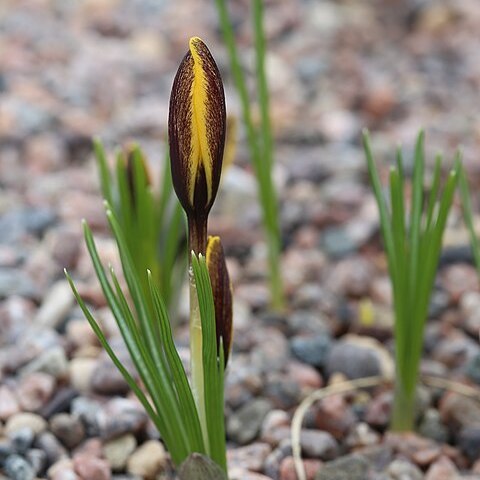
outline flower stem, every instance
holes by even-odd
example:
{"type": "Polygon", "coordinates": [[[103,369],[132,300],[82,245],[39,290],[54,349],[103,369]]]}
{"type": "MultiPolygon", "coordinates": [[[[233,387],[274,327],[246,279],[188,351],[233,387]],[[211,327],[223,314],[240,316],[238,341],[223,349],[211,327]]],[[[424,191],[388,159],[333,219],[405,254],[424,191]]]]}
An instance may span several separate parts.
{"type": "MultiPolygon", "coordinates": [[[[204,441],[207,454],[210,454],[210,449],[207,426],[204,393],[203,343],[202,340],[202,326],[196,285],[191,263],[191,256],[189,256],[189,274],[190,308],[190,344],[191,366],[192,391],[197,408],[204,441]]],[[[205,255],[207,236],[207,220],[203,220],[188,218],[188,227],[189,252],[192,253],[205,255]]]]}

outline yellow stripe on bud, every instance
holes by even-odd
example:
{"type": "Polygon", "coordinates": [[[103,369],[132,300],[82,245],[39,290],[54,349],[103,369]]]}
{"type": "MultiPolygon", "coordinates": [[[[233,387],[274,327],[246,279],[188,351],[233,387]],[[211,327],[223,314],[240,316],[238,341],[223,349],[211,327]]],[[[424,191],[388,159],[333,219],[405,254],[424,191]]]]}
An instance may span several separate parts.
{"type": "Polygon", "coordinates": [[[232,289],[229,277],[222,245],[219,236],[208,236],[206,255],[206,262],[209,273],[212,289],[215,308],[215,314],[217,345],[218,349],[220,346],[220,337],[223,342],[225,365],[226,366],[231,349],[232,337],[233,308],[232,299],[232,289]]]}
{"type": "Polygon", "coordinates": [[[192,37],[189,43],[189,49],[178,69],[171,92],[169,118],[169,137],[173,184],[178,197],[188,216],[202,217],[206,218],[216,196],[220,179],[225,138],[226,113],[223,87],[219,71],[209,50],[200,38],[192,37]]]}

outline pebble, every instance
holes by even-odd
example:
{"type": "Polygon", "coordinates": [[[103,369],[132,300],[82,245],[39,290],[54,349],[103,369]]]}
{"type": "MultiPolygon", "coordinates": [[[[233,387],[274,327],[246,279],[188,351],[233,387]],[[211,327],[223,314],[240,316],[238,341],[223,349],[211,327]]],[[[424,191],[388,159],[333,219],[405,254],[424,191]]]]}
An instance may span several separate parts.
{"type": "Polygon", "coordinates": [[[331,460],[337,457],[339,452],[338,444],[334,437],[329,433],[318,430],[312,430],[302,429],[301,432],[300,441],[303,455],[307,457],[326,461],[331,460]]]}
{"type": "MultiPolygon", "coordinates": [[[[292,456],[288,456],[283,459],[280,466],[280,480],[297,480],[297,476],[295,468],[294,460],[292,456]]],[[[319,460],[309,459],[302,459],[303,466],[305,471],[306,477],[307,480],[314,480],[317,473],[320,469],[323,464],[323,462],[319,460]]]]}
{"type": "Polygon", "coordinates": [[[273,408],[269,401],[262,398],[256,398],[243,406],[238,410],[232,413],[227,420],[227,427],[226,429],[228,438],[238,444],[244,445],[255,439],[259,433],[263,422],[268,412],[273,408]]]}
{"type": "Polygon", "coordinates": [[[476,425],[478,426],[464,427],[459,433],[457,439],[458,447],[472,462],[480,458],[480,425],[476,425]]]}
{"type": "Polygon", "coordinates": [[[442,456],[433,463],[427,471],[425,475],[424,480],[459,480],[460,476],[458,471],[455,465],[447,456],[442,456]]]}
{"type": "Polygon", "coordinates": [[[327,370],[330,376],[334,373],[341,373],[350,379],[354,379],[378,375],[383,371],[378,357],[374,350],[370,348],[343,340],[334,344],[330,352],[327,365],[327,370]]]}
{"type": "Polygon", "coordinates": [[[18,387],[17,392],[21,407],[25,411],[30,411],[34,412],[39,410],[44,407],[53,394],[56,384],[55,380],[51,375],[41,372],[34,372],[23,377],[18,387]]]}
{"type": "Polygon", "coordinates": [[[478,385],[480,385],[480,352],[474,356],[467,364],[465,368],[466,373],[469,378],[478,385]]]}
{"type": "Polygon", "coordinates": [[[446,427],[441,421],[440,415],[437,409],[430,408],[426,410],[419,426],[419,433],[423,436],[431,439],[436,441],[440,443],[446,443],[448,439],[449,435],[448,429],[446,427]]]}
{"type": "Polygon", "coordinates": [[[314,480],[366,480],[370,465],[369,463],[364,457],[354,454],[345,456],[333,461],[329,462],[322,466],[314,480]]]}
{"type": "Polygon", "coordinates": [[[65,379],[68,373],[68,361],[64,349],[60,346],[55,346],[47,350],[23,367],[20,373],[25,376],[30,373],[41,372],[49,375],[58,380],[62,380],[65,379]]]}
{"type": "Polygon", "coordinates": [[[47,472],[48,478],[51,480],[83,480],[77,474],[74,469],[73,460],[66,458],[58,461],[49,468],[47,472]]]}
{"type": "Polygon", "coordinates": [[[260,439],[276,447],[286,436],[284,432],[289,430],[290,418],[286,411],[274,409],[269,411],[262,422],[260,439]]]}
{"type": "Polygon", "coordinates": [[[54,435],[50,431],[45,431],[38,435],[35,444],[36,447],[41,449],[46,453],[47,459],[49,464],[53,464],[60,459],[68,456],[67,451],[60,443],[54,435]]]}
{"type": "Polygon", "coordinates": [[[106,442],[103,449],[105,457],[114,471],[122,471],[125,467],[130,456],[135,450],[137,446],[137,442],[135,438],[132,434],[125,434],[106,442]]]}
{"type": "Polygon", "coordinates": [[[111,472],[107,461],[103,459],[85,454],[76,454],[73,458],[73,463],[76,473],[84,480],[111,480],[111,472]]]}
{"type": "Polygon", "coordinates": [[[143,409],[138,402],[125,398],[118,397],[111,400],[96,414],[96,419],[100,435],[105,441],[126,433],[139,433],[145,429],[148,417],[143,409]]]}
{"type": "Polygon", "coordinates": [[[269,444],[261,442],[256,442],[243,447],[232,449],[227,451],[227,460],[229,468],[238,467],[244,468],[250,471],[261,472],[263,468],[266,459],[272,450],[271,446],[269,444]]]}
{"type": "Polygon", "coordinates": [[[91,389],[91,380],[97,364],[97,360],[93,358],[74,358],[70,361],[69,368],[69,372],[70,382],[73,388],[80,392],[85,393],[89,392],[91,389]]]}
{"type": "Polygon", "coordinates": [[[15,452],[23,456],[32,445],[35,435],[31,429],[26,426],[11,433],[9,436],[12,447],[15,452]]]}
{"type": "Polygon", "coordinates": [[[154,440],[150,440],[141,445],[130,457],[127,462],[127,472],[134,475],[137,475],[146,480],[150,480],[152,479],[166,468],[167,464],[167,455],[165,449],[161,443],[154,440]]]}
{"type": "Polygon", "coordinates": [[[366,423],[361,422],[354,425],[354,426],[346,439],[346,445],[351,448],[355,449],[375,445],[380,442],[380,435],[375,431],[366,423]]]}
{"type": "Polygon", "coordinates": [[[392,480],[423,480],[423,475],[420,469],[411,463],[405,460],[394,460],[387,469],[387,472],[392,480]]]}
{"type": "Polygon", "coordinates": [[[474,426],[480,426],[480,405],[474,399],[455,393],[446,393],[441,399],[439,411],[443,422],[455,429],[460,428],[474,426]]]}
{"type": "Polygon", "coordinates": [[[68,282],[65,280],[61,280],[51,286],[40,307],[34,319],[35,324],[39,326],[56,329],[66,317],[74,303],[75,300],[68,282]]]}
{"type": "Polygon", "coordinates": [[[109,358],[104,360],[99,361],[93,371],[91,376],[90,383],[91,389],[96,393],[109,396],[114,395],[124,395],[130,391],[128,384],[120,372],[109,358]]]}
{"type": "Polygon", "coordinates": [[[98,436],[100,428],[99,429],[98,415],[101,410],[101,406],[100,403],[92,399],[84,397],[77,397],[72,401],[71,408],[71,415],[80,419],[84,426],[88,436],[98,436]]]}
{"type": "Polygon", "coordinates": [[[33,480],[35,477],[35,473],[33,467],[22,457],[18,455],[11,455],[5,459],[4,470],[8,477],[14,480],[33,480]]]}
{"type": "Polygon", "coordinates": [[[29,428],[37,435],[46,430],[47,426],[47,422],[43,418],[36,414],[25,412],[21,412],[23,413],[18,413],[10,417],[7,421],[5,427],[5,433],[8,435],[14,432],[23,428],[29,428]]]}
{"type": "Polygon", "coordinates": [[[10,417],[20,411],[20,407],[17,398],[11,388],[5,385],[0,385],[0,420],[5,421],[10,417]]]}
{"type": "Polygon", "coordinates": [[[66,413],[55,414],[50,420],[49,424],[51,432],[55,435],[66,448],[73,449],[81,443],[85,437],[85,429],[79,418],[66,413]]]}
{"type": "Polygon", "coordinates": [[[27,460],[33,468],[36,475],[38,476],[42,474],[47,466],[47,457],[46,453],[42,450],[37,448],[34,448],[29,450],[26,454],[26,458],[27,460]]]}
{"type": "Polygon", "coordinates": [[[375,275],[372,264],[364,258],[357,256],[344,259],[336,264],[329,276],[329,286],[337,295],[358,298],[368,296],[370,284],[375,275]]]}
{"type": "Polygon", "coordinates": [[[342,395],[333,395],[322,400],[315,415],[315,426],[320,429],[330,433],[338,440],[339,440],[345,437],[354,424],[356,420],[351,408],[342,395]]]}
{"type": "Polygon", "coordinates": [[[313,337],[296,336],[291,339],[290,344],[291,349],[294,356],[303,362],[318,368],[325,368],[332,344],[332,340],[330,336],[326,334],[321,334],[313,337]]]}

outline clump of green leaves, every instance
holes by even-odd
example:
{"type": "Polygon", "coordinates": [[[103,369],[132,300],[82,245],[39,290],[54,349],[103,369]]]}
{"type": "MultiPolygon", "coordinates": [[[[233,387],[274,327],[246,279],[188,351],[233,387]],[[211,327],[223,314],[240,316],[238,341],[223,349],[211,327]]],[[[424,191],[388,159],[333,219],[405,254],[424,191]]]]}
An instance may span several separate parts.
{"type": "Polygon", "coordinates": [[[425,183],[424,134],[420,132],[416,144],[409,206],[405,199],[405,186],[406,182],[401,149],[397,149],[396,164],[390,168],[389,183],[389,202],[385,199],[377,168],[373,159],[368,132],[364,132],[363,140],[370,178],[379,210],[382,235],[388,260],[388,267],[392,285],[395,316],[396,381],[392,426],[396,431],[409,430],[413,428],[415,417],[415,398],[423,340],[424,326],[427,318],[430,299],[442,246],[442,239],[461,168],[460,156],[457,154],[453,167],[441,189],[442,158],[438,154],[435,164],[432,182],[428,187],[429,195],[424,195],[425,183]]]}
{"type": "Polygon", "coordinates": [[[225,43],[227,47],[233,78],[241,101],[242,115],[246,131],[251,160],[255,173],[258,187],[259,197],[263,213],[263,222],[268,250],[271,304],[274,309],[281,310],[284,306],[284,296],[280,265],[281,241],[277,196],[272,176],[274,149],[274,144],[269,111],[270,99],[265,67],[266,43],[263,25],[263,0],[252,0],[252,21],[255,40],[256,80],[258,95],[258,102],[260,113],[260,126],[257,128],[253,120],[252,107],[248,92],[246,78],[242,69],[232,23],[228,11],[226,0],[215,0],[225,43]]]}
{"type": "Polygon", "coordinates": [[[117,151],[113,172],[109,167],[105,150],[100,140],[94,139],[94,151],[99,169],[102,194],[114,212],[124,236],[135,268],[139,277],[144,293],[148,296],[149,288],[145,272],[149,269],[170,312],[174,311],[178,293],[185,276],[186,257],[185,252],[185,221],[181,207],[173,192],[169,159],[167,153],[158,192],[152,184],[151,174],[145,155],[138,145],[132,145],[128,149],[117,151]]]}

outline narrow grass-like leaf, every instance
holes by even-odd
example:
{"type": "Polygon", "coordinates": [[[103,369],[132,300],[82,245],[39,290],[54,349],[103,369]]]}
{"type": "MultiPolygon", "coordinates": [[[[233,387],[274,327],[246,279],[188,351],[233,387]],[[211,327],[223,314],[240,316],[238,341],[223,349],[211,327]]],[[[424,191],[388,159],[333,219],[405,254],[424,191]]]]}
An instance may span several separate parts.
{"type": "Polygon", "coordinates": [[[221,359],[218,355],[215,324],[215,311],[212,290],[207,266],[203,256],[196,257],[192,252],[192,267],[195,279],[198,297],[198,301],[202,325],[204,382],[205,407],[211,458],[226,471],[226,458],[223,404],[223,367],[224,363],[222,347],[221,359]]]}
{"type": "Polygon", "coordinates": [[[111,185],[112,180],[103,144],[99,138],[96,138],[93,140],[94,152],[99,170],[101,186],[102,194],[105,200],[106,200],[113,205],[113,201],[111,185]]]}
{"type": "Polygon", "coordinates": [[[465,170],[462,165],[459,171],[459,184],[463,210],[465,223],[469,232],[471,245],[477,269],[480,273],[480,242],[474,227],[474,219],[468,182],[465,170]]]}

